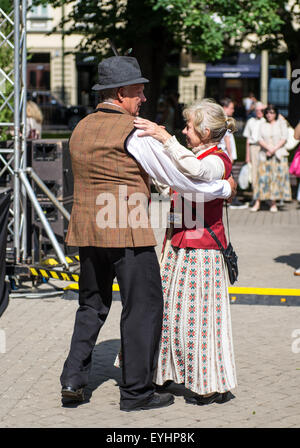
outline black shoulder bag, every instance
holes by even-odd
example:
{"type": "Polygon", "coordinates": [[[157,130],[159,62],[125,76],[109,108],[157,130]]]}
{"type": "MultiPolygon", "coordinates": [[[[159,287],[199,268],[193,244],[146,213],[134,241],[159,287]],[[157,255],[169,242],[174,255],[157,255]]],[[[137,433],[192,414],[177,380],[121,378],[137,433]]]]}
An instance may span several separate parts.
{"type": "Polygon", "coordinates": [[[226,210],[227,223],[228,235],[228,245],[226,249],[224,248],[219,240],[213,231],[210,227],[206,226],[205,221],[204,224],[206,229],[207,229],[218,245],[223,255],[226,266],[227,264],[229,279],[231,284],[233,284],[237,281],[238,277],[238,258],[234,250],[230,241],[229,226],[228,213],[227,209],[227,205],[225,202],[226,210]]]}

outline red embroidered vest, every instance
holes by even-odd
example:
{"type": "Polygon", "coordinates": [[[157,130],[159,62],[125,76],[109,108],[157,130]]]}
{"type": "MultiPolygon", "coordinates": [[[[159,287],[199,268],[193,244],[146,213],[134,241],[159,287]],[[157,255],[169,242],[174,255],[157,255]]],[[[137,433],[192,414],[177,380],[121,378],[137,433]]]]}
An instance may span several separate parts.
{"type": "MultiPolygon", "coordinates": [[[[204,228],[198,224],[191,228],[187,228],[184,218],[184,211],[188,209],[189,204],[192,208],[192,215],[193,221],[196,217],[196,210],[197,210],[195,202],[186,201],[177,194],[179,193],[175,193],[174,201],[178,200],[178,196],[182,202],[182,223],[180,228],[174,228],[173,235],[171,242],[172,245],[179,248],[186,248],[213,249],[220,250],[216,242],[205,228],[205,226],[209,226],[214,232],[225,249],[227,246],[227,242],[222,218],[223,212],[223,199],[218,199],[202,204],[204,213],[204,220],[205,224],[204,228]]],[[[197,157],[199,160],[211,154],[216,155],[221,158],[224,164],[225,170],[223,179],[228,179],[231,172],[232,164],[228,156],[221,150],[216,147],[214,147],[203,153],[197,157]]]]}

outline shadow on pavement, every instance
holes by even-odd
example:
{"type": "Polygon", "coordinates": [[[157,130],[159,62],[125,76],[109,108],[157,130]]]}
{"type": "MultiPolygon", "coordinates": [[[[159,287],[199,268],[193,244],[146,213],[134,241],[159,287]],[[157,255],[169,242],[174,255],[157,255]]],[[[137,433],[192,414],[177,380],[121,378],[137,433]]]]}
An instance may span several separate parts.
{"type": "MultiPolygon", "coordinates": [[[[116,386],[120,385],[122,378],[122,373],[121,369],[114,366],[115,359],[120,349],[120,340],[117,339],[100,342],[94,349],[92,357],[92,366],[89,378],[89,382],[87,386],[84,390],[84,401],[80,402],[64,402],[62,406],[72,407],[76,407],[89,402],[94,391],[106,381],[112,379],[116,382],[116,386]]],[[[177,384],[172,381],[168,381],[162,386],[157,386],[157,393],[163,393],[167,392],[177,396],[181,396],[187,398],[192,398],[198,395],[186,388],[185,388],[183,384],[177,384]]],[[[230,399],[234,398],[234,395],[230,393],[230,399]]]]}
{"type": "Polygon", "coordinates": [[[117,386],[121,381],[122,373],[120,368],[115,367],[114,364],[116,357],[119,352],[121,345],[120,339],[114,339],[101,342],[95,346],[92,357],[92,366],[89,378],[89,383],[85,390],[87,397],[89,392],[92,396],[92,392],[100,386],[101,384],[110,379],[116,380],[117,386]]]}
{"type": "Polygon", "coordinates": [[[275,262],[280,263],[286,264],[296,269],[300,266],[300,253],[290,253],[292,254],[279,256],[275,258],[274,259],[275,262]]]}
{"type": "Polygon", "coordinates": [[[116,387],[121,381],[121,369],[114,366],[114,364],[116,357],[119,352],[121,344],[120,339],[115,339],[104,341],[96,345],[93,351],[92,358],[92,365],[89,377],[89,381],[84,390],[84,401],[78,402],[64,400],[62,404],[67,407],[76,407],[89,402],[92,396],[94,390],[95,390],[105,382],[110,379],[116,380],[116,387]]]}

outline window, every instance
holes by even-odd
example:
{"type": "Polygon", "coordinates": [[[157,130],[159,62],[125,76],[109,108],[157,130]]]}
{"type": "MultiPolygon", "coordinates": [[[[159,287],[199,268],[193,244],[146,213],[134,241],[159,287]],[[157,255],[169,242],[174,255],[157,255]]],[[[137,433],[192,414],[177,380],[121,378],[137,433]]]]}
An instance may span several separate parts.
{"type": "Polygon", "coordinates": [[[33,6],[31,7],[29,12],[28,13],[28,17],[31,18],[47,18],[49,15],[49,9],[48,5],[40,5],[38,6],[33,6]]]}
{"type": "Polygon", "coordinates": [[[32,0],[29,0],[29,10],[27,15],[28,19],[27,25],[28,31],[49,31],[51,26],[52,17],[51,16],[51,6],[47,5],[32,6],[32,0]]]}

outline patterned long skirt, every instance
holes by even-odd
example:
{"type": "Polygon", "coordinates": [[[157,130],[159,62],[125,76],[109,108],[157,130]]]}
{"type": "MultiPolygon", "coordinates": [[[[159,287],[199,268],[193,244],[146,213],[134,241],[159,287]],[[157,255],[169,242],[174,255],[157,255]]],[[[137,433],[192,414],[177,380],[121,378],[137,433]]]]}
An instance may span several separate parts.
{"type": "Polygon", "coordinates": [[[158,364],[154,377],[154,383],[161,385],[168,380],[173,380],[176,384],[184,383],[185,387],[196,393],[201,395],[213,392],[223,392],[233,389],[237,385],[233,346],[227,274],[222,254],[216,250],[192,249],[180,249],[170,246],[161,267],[162,283],[164,295],[164,306],[163,323],[158,364]]]}
{"type": "Polygon", "coordinates": [[[288,161],[287,157],[283,157],[281,161],[280,161],[274,156],[264,161],[260,161],[258,169],[258,182],[256,191],[254,193],[254,199],[267,200],[278,200],[291,201],[292,196],[290,182],[288,161]]]}

